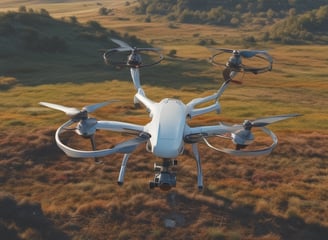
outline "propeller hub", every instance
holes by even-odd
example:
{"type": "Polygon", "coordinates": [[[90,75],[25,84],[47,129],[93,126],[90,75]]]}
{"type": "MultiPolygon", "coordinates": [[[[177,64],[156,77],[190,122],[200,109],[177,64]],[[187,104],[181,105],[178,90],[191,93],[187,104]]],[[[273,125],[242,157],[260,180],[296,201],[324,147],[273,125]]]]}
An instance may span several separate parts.
{"type": "Polygon", "coordinates": [[[83,120],[88,119],[88,112],[84,109],[82,109],[79,113],[73,116],[72,115],[72,119],[75,123],[76,122],[83,120]]]}
{"type": "Polygon", "coordinates": [[[127,64],[128,65],[131,67],[137,67],[141,65],[142,63],[142,59],[140,55],[141,54],[136,53],[136,51],[134,51],[129,55],[128,59],[127,64]]]}
{"type": "Polygon", "coordinates": [[[84,137],[89,137],[93,135],[96,131],[97,120],[94,118],[86,118],[88,119],[84,119],[79,122],[76,129],[76,133],[84,137]]]}
{"type": "Polygon", "coordinates": [[[244,130],[237,131],[236,133],[232,133],[232,140],[234,144],[238,145],[242,145],[246,146],[250,144],[254,141],[254,136],[250,130],[242,129],[244,130]]]}
{"type": "Polygon", "coordinates": [[[236,50],[233,50],[233,55],[240,55],[240,51],[236,50]]]}
{"type": "Polygon", "coordinates": [[[119,47],[111,49],[105,50],[103,57],[106,63],[117,67],[141,68],[144,67],[152,66],[161,62],[164,58],[160,51],[162,50],[155,48],[142,48],[132,47],[126,43],[120,40],[116,39],[110,39],[115,43],[120,46],[119,47]],[[159,58],[158,60],[150,61],[149,59],[147,63],[143,63],[142,60],[141,53],[154,53],[158,54],[159,58]],[[128,52],[128,57],[127,61],[124,62],[116,60],[115,59],[114,55],[119,56],[121,56],[119,54],[124,52],[128,52]]]}
{"type": "Polygon", "coordinates": [[[252,126],[253,126],[251,122],[252,121],[246,120],[243,122],[243,126],[245,130],[251,130],[252,126]]]}

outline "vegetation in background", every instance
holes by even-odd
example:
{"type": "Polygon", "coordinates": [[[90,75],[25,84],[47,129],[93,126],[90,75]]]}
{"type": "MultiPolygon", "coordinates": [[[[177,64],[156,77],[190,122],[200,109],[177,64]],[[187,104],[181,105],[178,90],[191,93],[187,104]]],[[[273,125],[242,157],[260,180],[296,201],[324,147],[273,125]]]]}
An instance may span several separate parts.
{"type": "Polygon", "coordinates": [[[319,7],[321,8],[314,10],[298,15],[296,15],[294,11],[290,11],[290,16],[283,20],[273,25],[272,29],[268,35],[267,33],[268,38],[272,40],[289,44],[298,43],[305,41],[314,41],[319,42],[323,39],[326,43],[328,39],[328,32],[327,28],[328,22],[328,5],[319,7]]]}
{"type": "MultiPolygon", "coordinates": [[[[85,73],[84,79],[88,81],[93,78],[97,79],[95,72],[101,73],[105,75],[103,62],[100,49],[104,49],[116,46],[109,38],[124,38],[127,42],[141,46],[148,46],[146,43],[133,36],[126,34],[122,36],[118,33],[109,29],[105,29],[100,23],[94,20],[90,20],[83,24],[78,22],[76,17],[72,16],[66,19],[58,19],[52,18],[46,10],[38,11],[32,9],[28,10],[24,7],[20,7],[18,12],[9,11],[11,12],[0,13],[0,43],[2,47],[0,54],[0,75],[14,77],[17,83],[28,85],[40,84],[64,81],[69,81],[69,79],[59,79],[56,73],[66,68],[76,68],[76,74],[85,73]],[[48,69],[48,74],[43,75],[41,68],[42,69],[48,69]],[[30,74],[31,78],[26,78],[26,74],[30,74]]],[[[13,84],[7,84],[3,81],[0,85],[5,86],[13,86],[13,84]]],[[[68,70],[73,74],[72,70],[68,70]]]]}
{"type": "Polygon", "coordinates": [[[328,33],[326,26],[328,21],[328,6],[326,0],[313,1],[309,0],[305,1],[298,0],[288,1],[284,0],[272,1],[264,1],[260,0],[256,1],[245,0],[241,1],[227,1],[229,0],[213,1],[208,0],[200,2],[196,0],[191,1],[183,0],[162,1],[138,0],[138,4],[135,8],[136,14],[157,15],[166,16],[167,20],[186,23],[208,24],[233,27],[243,27],[251,25],[259,26],[272,25],[270,32],[265,34],[262,40],[272,40],[290,44],[297,43],[304,41],[322,40],[326,42],[328,33]],[[321,38],[323,34],[326,38],[321,38]],[[277,21],[282,19],[282,22],[277,21]]]}

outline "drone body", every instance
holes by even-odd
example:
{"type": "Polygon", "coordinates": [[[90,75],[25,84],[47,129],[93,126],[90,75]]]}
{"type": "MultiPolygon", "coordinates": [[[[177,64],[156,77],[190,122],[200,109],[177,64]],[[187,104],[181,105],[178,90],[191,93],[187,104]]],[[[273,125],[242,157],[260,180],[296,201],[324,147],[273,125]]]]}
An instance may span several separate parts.
{"type": "MultiPolygon", "coordinates": [[[[148,146],[149,151],[153,153],[156,156],[162,158],[176,158],[180,154],[182,154],[184,146],[183,139],[186,117],[186,107],[181,101],[174,99],[169,99],[167,98],[162,100],[158,103],[151,103],[151,105],[147,106],[151,110],[150,114],[152,117],[152,121],[145,126],[145,131],[151,133],[151,138],[149,139],[148,146]]],[[[139,96],[137,94],[137,98],[141,101],[139,96]]]]}
{"type": "MultiPolygon", "coordinates": [[[[145,144],[147,150],[157,157],[163,159],[162,164],[154,164],[155,175],[154,180],[150,182],[150,188],[158,187],[164,191],[176,186],[176,175],[170,169],[177,164],[176,158],[183,153],[186,144],[190,144],[196,161],[197,173],[197,182],[199,190],[203,188],[203,178],[198,143],[204,141],[210,149],[238,156],[255,156],[270,153],[277,143],[277,137],[265,126],[271,123],[297,116],[299,114],[293,114],[277,116],[250,121],[246,120],[244,123],[230,126],[222,124],[192,127],[188,125],[188,120],[196,116],[215,111],[221,113],[219,99],[232,80],[227,78],[217,92],[209,96],[194,99],[185,105],[180,99],[166,98],[157,103],[147,97],[140,84],[140,68],[155,64],[143,65],[139,53],[143,51],[157,52],[159,49],[143,48],[133,48],[121,41],[113,39],[120,47],[107,50],[103,56],[106,63],[110,62],[109,58],[114,54],[120,52],[129,52],[128,62],[124,63],[119,62],[117,65],[129,67],[134,86],[137,91],[134,97],[134,104],[143,104],[149,113],[150,122],[145,125],[116,121],[99,121],[94,118],[90,118],[88,114],[112,102],[108,101],[85,107],[80,111],[76,109],[41,101],[41,105],[65,112],[71,119],[57,129],[55,137],[57,145],[70,157],[83,158],[92,157],[96,159],[115,153],[124,153],[117,184],[122,185],[128,160],[132,152],[141,144],[145,144]],[[96,130],[103,130],[134,134],[134,138],[119,143],[112,148],[97,150],[95,145],[94,138],[96,130]],[[76,125],[75,130],[77,134],[91,139],[93,151],[86,151],[73,148],[63,143],[60,137],[61,133],[68,130],[71,125],[76,125]],[[258,127],[271,138],[273,142],[270,146],[254,150],[243,150],[254,141],[254,136],[250,130],[254,127],[258,127]],[[218,137],[227,138],[226,134],[231,135],[227,137],[236,145],[236,149],[229,149],[221,147],[214,147],[207,138],[218,137]],[[203,106],[206,102],[208,106],[196,108],[199,104],[203,106]]],[[[158,63],[164,58],[160,54],[160,60],[154,63],[158,63]]]]}

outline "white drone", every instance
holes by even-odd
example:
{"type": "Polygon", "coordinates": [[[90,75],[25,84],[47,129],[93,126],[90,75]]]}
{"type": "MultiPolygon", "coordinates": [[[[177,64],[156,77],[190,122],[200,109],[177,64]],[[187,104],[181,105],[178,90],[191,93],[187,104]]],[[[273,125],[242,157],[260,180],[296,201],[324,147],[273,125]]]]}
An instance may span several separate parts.
{"type": "Polygon", "coordinates": [[[203,178],[200,157],[197,144],[202,141],[209,147],[217,151],[239,156],[256,156],[270,153],[277,144],[278,140],[274,133],[264,126],[282,120],[298,116],[298,114],[290,114],[257,119],[253,121],[245,120],[243,124],[233,125],[218,124],[214,125],[190,127],[187,122],[194,117],[214,111],[220,112],[219,98],[228,86],[231,79],[225,81],[216,93],[206,97],[196,98],[186,104],[175,98],[166,98],[157,103],[147,97],[140,84],[139,72],[140,68],[158,63],[164,58],[158,49],[148,48],[133,48],[124,42],[116,39],[111,39],[120,47],[107,50],[103,56],[105,61],[111,64],[129,67],[136,92],[133,102],[143,104],[149,113],[151,120],[145,125],[116,121],[99,121],[87,115],[92,112],[112,102],[110,101],[84,107],[80,110],[46,102],[39,102],[44,106],[64,112],[72,118],[58,128],[55,135],[57,146],[70,157],[79,158],[97,158],[116,153],[124,153],[117,184],[123,185],[127,162],[132,152],[141,144],[145,144],[147,151],[164,160],[160,165],[154,164],[155,175],[154,180],[150,182],[150,188],[158,187],[163,190],[168,190],[176,186],[176,176],[171,167],[177,164],[176,158],[183,153],[185,144],[190,144],[197,164],[197,181],[199,190],[203,188],[203,178]],[[96,130],[105,130],[124,133],[135,134],[134,138],[119,143],[112,148],[97,150],[95,145],[94,136],[96,130]],[[77,134],[91,139],[93,151],[85,151],[73,148],[63,143],[61,139],[61,133],[72,129],[71,125],[75,125],[74,129],[77,134]],[[258,127],[272,139],[272,145],[254,150],[243,149],[254,141],[254,136],[250,130],[254,127],[258,127]],[[207,138],[216,136],[227,139],[227,135],[236,146],[235,150],[222,147],[214,147],[207,138]],[[160,60],[152,64],[142,64],[140,53],[146,51],[158,52],[160,60]],[[129,52],[128,61],[124,63],[111,61],[112,55],[120,52],[129,52]],[[198,105],[210,102],[209,106],[196,108],[198,105]]]}

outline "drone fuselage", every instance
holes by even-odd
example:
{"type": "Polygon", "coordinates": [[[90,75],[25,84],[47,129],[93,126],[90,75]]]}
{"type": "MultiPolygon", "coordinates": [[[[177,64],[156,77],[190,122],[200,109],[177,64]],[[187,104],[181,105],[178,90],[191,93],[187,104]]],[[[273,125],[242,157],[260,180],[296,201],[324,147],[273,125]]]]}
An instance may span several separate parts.
{"type": "Polygon", "coordinates": [[[183,152],[184,146],[183,138],[184,134],[184,130],[186,125],[186,106],[180,100],[174,99],[166,98],[158,103],[153,103],[152,109],[149,116],[153,118],[150,123],[146,125],[144,131],[150,134],[151,136],[148,143],[148,150],[158,157],[163,158],[175,158],[183,152]]]}

